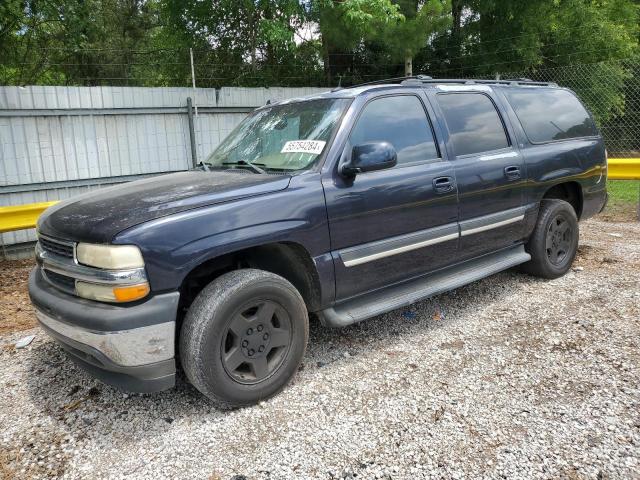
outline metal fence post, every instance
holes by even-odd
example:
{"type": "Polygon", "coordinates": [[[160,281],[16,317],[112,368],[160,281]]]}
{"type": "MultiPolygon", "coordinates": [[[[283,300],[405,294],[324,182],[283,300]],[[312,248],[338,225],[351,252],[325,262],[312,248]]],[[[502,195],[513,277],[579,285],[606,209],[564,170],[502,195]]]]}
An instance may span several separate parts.
{"type": "Polygon", "coordinates": [[[192,98],[188,96],[187,101],[188,118],[189,128],[190,141],[191,151],[191,156],[194,169],[198,164],[197,155],[195,133],[193,114],[193,109],[192,98]]]}

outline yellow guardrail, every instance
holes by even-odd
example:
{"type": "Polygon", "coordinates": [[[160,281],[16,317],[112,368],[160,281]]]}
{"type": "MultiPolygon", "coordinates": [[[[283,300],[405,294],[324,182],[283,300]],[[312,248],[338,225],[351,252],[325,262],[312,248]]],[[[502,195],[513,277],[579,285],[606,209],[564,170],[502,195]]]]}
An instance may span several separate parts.
{"type": "MultiPolygon", "coordinates": [[[[39,215],[47,208],[57,203],[56,201],[48,202],[35,203],[16,206],[0,207],[0,233],[30,228],[34,228],[39,215]]],[[[640,158],[610,158],[608,161],[608,179],[613,180],[640,180],[640,158]]]]}
{"type": "Polygon", "coordinates": [[[45,202],[28,204],[16,206],[0,207],[0,233],[31,228],[34,228],[37,220],[44,210],[58,202],[52,201],[50,202],[45,202]]]}
{"type": "Polygon", "coordinates": [[[608,179],[613,180],[640,180],[640,158],[610,158],[608,161],[608,179]]]}

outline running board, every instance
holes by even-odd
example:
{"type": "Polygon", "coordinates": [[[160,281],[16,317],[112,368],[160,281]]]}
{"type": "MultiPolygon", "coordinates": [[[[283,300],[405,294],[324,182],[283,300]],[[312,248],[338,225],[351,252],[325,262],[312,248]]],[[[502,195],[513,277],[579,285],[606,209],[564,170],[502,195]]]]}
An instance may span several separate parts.
{"type": "Polygon", "coordinates": [[[350,300],[320,312],[320,317],[324,325],[332,327],[343,327],[392,310],[407,306],[421,300],[457,288],[528,261],[532,258],[524,249],[523,244],[515,247],[468,261],[414,280],[370,293],[350,300]]]}

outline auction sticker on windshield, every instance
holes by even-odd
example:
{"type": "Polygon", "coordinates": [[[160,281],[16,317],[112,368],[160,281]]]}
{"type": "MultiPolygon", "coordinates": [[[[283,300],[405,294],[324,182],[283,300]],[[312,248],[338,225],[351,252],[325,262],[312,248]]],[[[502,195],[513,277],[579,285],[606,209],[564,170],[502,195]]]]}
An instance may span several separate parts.
{"type": "Polygon", "coordinates": [[[293,141],[287,141],[282,148],[281,153],[309,153],[317,155],[321,153],[326,143],[325,141],[313,140],[297,140],[293,141]]]}

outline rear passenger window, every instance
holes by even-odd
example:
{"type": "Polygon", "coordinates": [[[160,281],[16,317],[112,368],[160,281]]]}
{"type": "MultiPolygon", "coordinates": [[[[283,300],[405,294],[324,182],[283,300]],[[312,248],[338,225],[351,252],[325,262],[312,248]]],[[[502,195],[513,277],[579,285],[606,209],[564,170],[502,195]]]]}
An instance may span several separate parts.
{"type": "Polygon", "coordinates": [[[456,156],[485,152],[509,147],[509,143],[500,117],[493,103],[486,95],[477,93],[453,93],[451,94],[438,94],[437,98],[445,118],[453,145],[456,156]]]}
{"type": "Polygon", "coordinates": [[[533,88],[516,90],[505,89],[505,93],[517,116],[527,136],[531,142],[538,143],[597,135],[597,130],[591,117],[576,97],[569,91],[557,89],[550,89],[533,88]]]}
{"type": "Polygon", "coordinates": [[[416,96],[410,95],[387,97],[376,99],[366,105],[351,134],[350,141],[352,145],[380,141],[390,142],[396,150],[398,164],[405,164],[437,158],[438,154],[431,128],[421,101],[416,96]]]}

